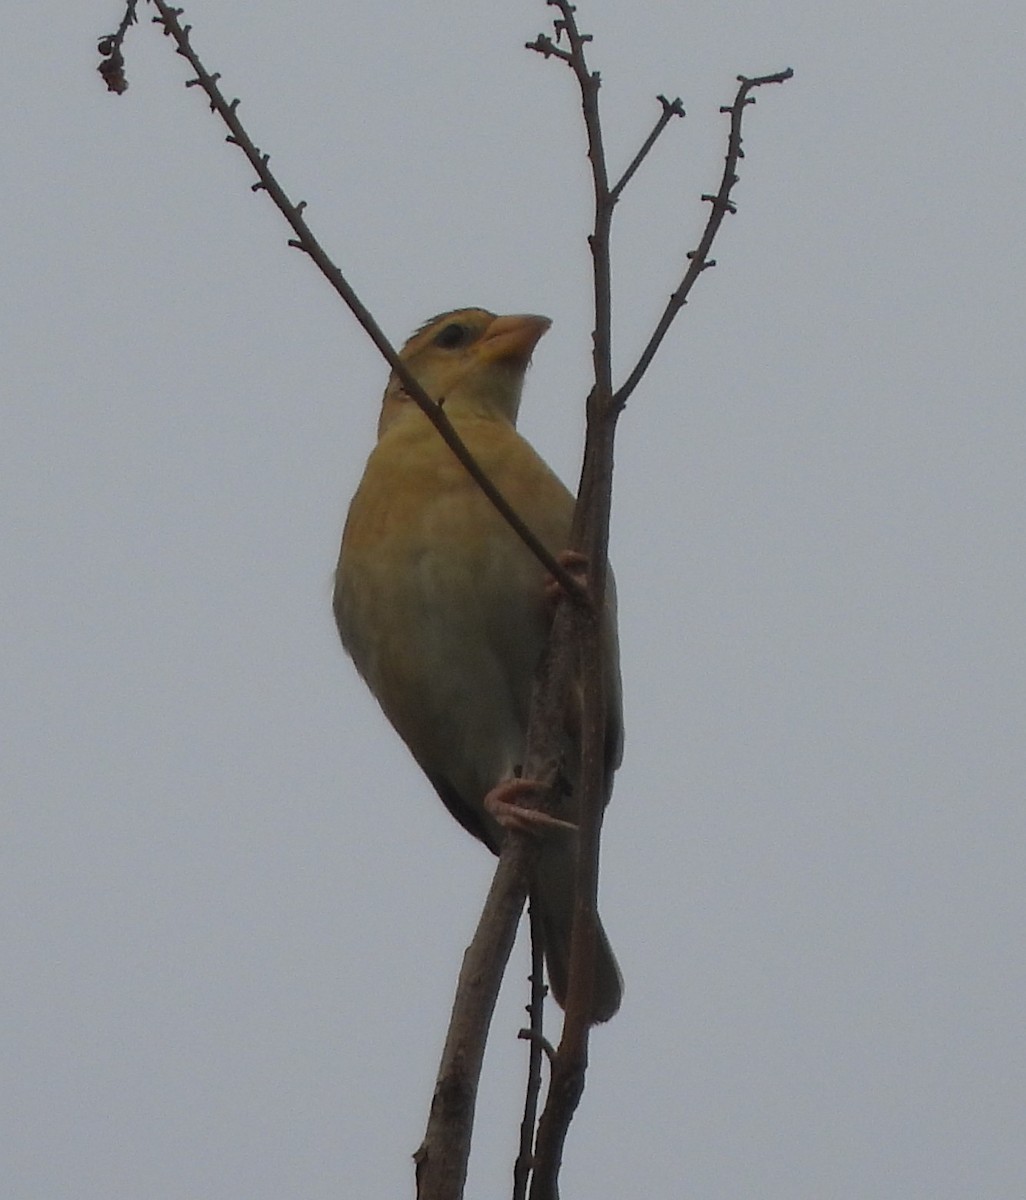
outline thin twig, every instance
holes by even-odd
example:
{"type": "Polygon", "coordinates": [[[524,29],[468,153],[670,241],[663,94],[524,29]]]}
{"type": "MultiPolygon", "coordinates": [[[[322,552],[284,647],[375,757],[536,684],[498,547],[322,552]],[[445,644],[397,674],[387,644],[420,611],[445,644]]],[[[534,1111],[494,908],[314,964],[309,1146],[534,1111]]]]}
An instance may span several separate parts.
{"type": "Polygon", "coordinates": [[[594,230],[590,240],[593,262],[594,305],[596,323],[593,335],[593,364],[595,375],[595,388],[589,399],[589,412],[601,410],[611,389],[611,293],[608,256],[597,252],[596,239],[607,241],[614,204],[610,192],[599,112],[598,97],[601,81],[599,73],[589,71],[584,46],[593,39],[591,34],[581,34],[576,21],[575,7],[566,0],[547,0],[549,6],[559,9],[560,17],[553,20],[557,43],[566,37],[569,51],[558,51],[554,44],[540,35],[539,40],[548,42],[550,55],[554,53],[569,65],[576,76],[581,94],[589,157],[595,190],[596,213],[594,230]]]}
{"type": "Polygon", "coordinates": [[[560,564],[511,506],[467,449],[441,407],[427,396],[336,264],[329,257],[311,230],[304,217],[305,202],[293,203],[268,167],[269,155],[260,151],[248,135],[237,115],[239,100],[227,101],[218,86],[219,73],[208,73],[191,44],[189,25],[182,25],[178,19],[183,11],[161,0],[151,0],[160,15],[154,19],[175,42],[177,52],[188,61],[196,74],[185,86],[200,86],[209,98],[211,109],[219,115],[230,131],[226,140],[243,151],[258,176],[258,182],[252,185],[254,191],[265,190],[297,235],[288,244],[307,254],[349,308],[402,383],[404,389],[423,411],[443,439],[495,508],[576,605],[589,605],[590,600],[578,580],[560,564]]]}
{"type": "Polygon", "coordinates": [[[618,200],[626,185],[638,169],[673,116],[677,116],[682,118],[686,115],[680,98],[675,98],[671,103],[664,95],[657,96],[662,106],[662,111],[653,129],[619,180],[609,191],[614,202],[618,200]]]}
{"type": "Polygon", "coordinates": [[[520,1031],[519,1037],[530,1041],[527,1083],[523,1116],[520,1129],[519,1151],[514,1166],[512,1200],[526,1200],[533,1159],[535,1128],[542,1075],[541,1067],[543,1054],[547,1055],[550,1063],[555,1053],[543,1033],[544,1001],[547,991],[544,974],[544,933],[537,906],[533,900],[529,907],[531,950],[531,998],[528,1008],[530,1028],[520,1031]]]}
{"type": "Polygon", "coordinates": [[[739,76],[739,89],[732,105],[721,107],[721,113],[730,113],[731,121],[724,170],[719,189],[715,195],[705,195],[701,198],[712,205],[706,226],[697,248],[686,255],[689,262],[681,283],[671,296],[646,347],[624,383],[615,393],[613,402],[621,410],[643,376],[675,318],[685,303],[691,290],[701,273],[716,264],[709,256],[713,242],[725,216],[737,210],[730,198],[732,189],[738,181],[737,166],[742,154],[742,120],[744,109],[756,99],[748,93],[756,88],[773,83],[781,83],[793,77],[793,70],[789,68],[774,74],[752,78],[739,76]]]}
{"type": "Polygon", "coordinates": [[[525,48],[537,51],[547,57],[556,57],[569,64],[572,60],[569,52],[555,45],[551,38],[544,34],[539,34],[534,42],[525,43],[525,48]]]}

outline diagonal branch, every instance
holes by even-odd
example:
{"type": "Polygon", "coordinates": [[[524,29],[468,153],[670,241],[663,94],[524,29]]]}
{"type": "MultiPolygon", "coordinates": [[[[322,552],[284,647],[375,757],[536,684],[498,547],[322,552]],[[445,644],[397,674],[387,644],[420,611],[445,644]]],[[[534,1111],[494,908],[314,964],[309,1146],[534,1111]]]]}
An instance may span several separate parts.
{"type": "Polygon", "coordinates": [[[721,113],[730,113],[731,121],[724,170],[719,189],[715,195],[705,195],[701,198],[712,205],[707,223],[697,248],[686,255],[689,265],[680,284],[671,296],[648,343],[626,381],[615,393],[614,403],[621,410],[645,373],[676,316],[687,301],[688,295],[702,272],[715,265],[715,260],[709,258],[709,252],[725,216],[737,210],[730,197],[733,188],[738,181],[737,168],[742,155],[742,119],[745,108],[756,101],[750,92],[763,85],[783,82],[793,77],[793,70],[788,68],[775,74],[752,78],[739,76],[739,89],[732,105],[721,107],[721,113]]]}
{"type": "Polygon", "coordinates": [[[618,200],[626,185],[638,169],[673,116],[683,117],[686,115],[680,98],[675,98],[671,103],[664,95],[657,96],[662,106],[662,111],[653,129],[619,180],[609,191],[614,202],[618,200]]]}
{"type": "MultiPolygon", "coordinates": [[[[402,384],[491,503],[550,574],[577,604],[588,605],[590,601],[578,581],[559,563],[507,501],[467,449],[441,407],[425,393],[336,264],[330,259],[304,218],[305,202],[293,203],[268,167],[269,155],[260,151],[241,124],[237,112],[239,99],[226,100],[218,85],[219,74],[207,72],[190,42],[191,26],[179,23],[182,10],[161,0],[151,0],[159,15],[153,19],[176,44],[176,52],[188,61],[196,74],[185,86],[200,86],[209,98],[211,109],[219,115],[229,130],[226,141],[241,148],[259,178],[252,186],[254,191],[265,190],[297,236],[288,243],[307,254],[352,312],[402,384]]],[[[128,13],[134,18],[135,0],[129,0],[128,13]]],[[[128,14],[120,31],[122,35],[130,20],[128,14]]],[[[120,56],[120,42],[112,48],[120,56]]]]}

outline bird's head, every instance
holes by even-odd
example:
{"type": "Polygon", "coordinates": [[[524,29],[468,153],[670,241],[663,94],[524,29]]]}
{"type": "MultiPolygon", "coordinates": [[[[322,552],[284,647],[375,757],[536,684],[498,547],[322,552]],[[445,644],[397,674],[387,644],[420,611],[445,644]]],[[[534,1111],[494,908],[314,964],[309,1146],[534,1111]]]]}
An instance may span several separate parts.
{"type": "MultiPolygon", "coordinates": [[[[441,404],[449,416],[470,415],[502,418],[515,425],[525,373],[535,345],[552,323],[545,317],[533,315],[498,316],[483,309],[467,308],[441,314],[426,322],[403,346],[400,357],[430,397],[441,404]]],[[[385,391],[378,436],[405,412],[417,406],[403,390],[401,383],[393,374],[385,391]]]]}

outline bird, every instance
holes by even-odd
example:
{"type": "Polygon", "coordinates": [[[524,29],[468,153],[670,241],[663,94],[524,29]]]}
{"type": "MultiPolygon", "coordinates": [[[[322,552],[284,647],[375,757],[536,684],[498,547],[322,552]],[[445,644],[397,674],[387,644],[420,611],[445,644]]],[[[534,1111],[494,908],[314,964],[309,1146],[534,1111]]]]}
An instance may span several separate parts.
{"type": "MultiPolygon", "coordinates": [[[[573,786],[579,755],[579,723],[569,711],[562,734],[566,799],[560,820],[518,805],[525,744],[533,680],[552,620],[554,583],[542,565],[488,500],[393,372],[383,395],[377,438],[345,520],[332,604],[342,644],[387,717],[454,818],[496,854],[508,828],[533,829],[541,844],[531,885],[532,903],[540,914],[550,988],[557,1002],[566,1007],[576,851],[573,786]]],[[[516,428],[524,378],[536,344],[552,324],[546,316],[497,314],[470,306],[428,319],[405,343],[399,357],[430,398],[440,406],[468,449],[509,503],[553,555],[567,551],[575,498],[516,428]]],[[[607,704],[606,759],[609,784],[623,754],[621,691],[614,588],[611,576],[604,614],[604,673],[607,704]]],[[[599,922],[591,1022],[608,1021],[620,1006],[624,983],[607,937],[599,922]]]]}

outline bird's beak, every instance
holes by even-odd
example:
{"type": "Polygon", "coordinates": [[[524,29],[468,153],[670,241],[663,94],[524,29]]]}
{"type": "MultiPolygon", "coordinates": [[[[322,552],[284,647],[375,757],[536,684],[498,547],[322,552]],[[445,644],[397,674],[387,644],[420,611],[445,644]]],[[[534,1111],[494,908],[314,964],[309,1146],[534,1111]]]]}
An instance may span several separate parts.
{"type": "Polygon", "coordinates": [[[526,367],[531,357],[534,347],[551,325],[551,321],[546,316],[528,315],[499,316],[493,320],[479,340],[475,348],[483,362],[487,363],[503,361],[521,367],[526,367]]]}

